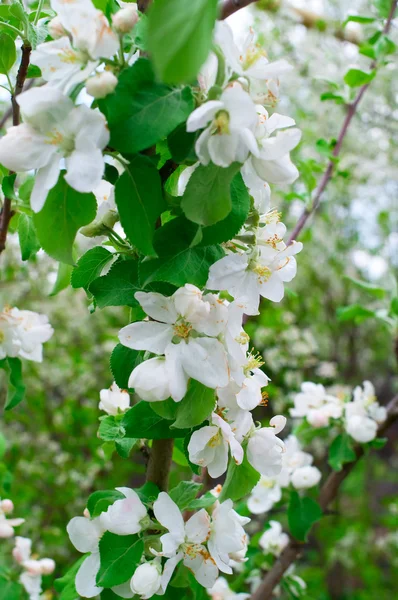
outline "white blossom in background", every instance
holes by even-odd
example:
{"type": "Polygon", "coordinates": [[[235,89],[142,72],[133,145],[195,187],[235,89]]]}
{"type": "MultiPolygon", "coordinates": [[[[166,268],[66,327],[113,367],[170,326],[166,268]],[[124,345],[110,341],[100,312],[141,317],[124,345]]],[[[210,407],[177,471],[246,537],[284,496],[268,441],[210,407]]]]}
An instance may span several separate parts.
{"type": "Polygon", "coordinates": [[[246,600],[250,598],[250,594],[244,593],[237,593],[231,590],[226,579],[223,577],[219,577],[213,587],[207,590],[209,595],[212,600],[246,600]]]}
{"type": "Polygon", "coordinates": [[[270,421],[270,427],[255,429],[250,435],[247,447],[247,458],[250,463],[260,474],[272,477],[277,475],[281,472],[282,466],[282,458],[285,447],[283,441],[276,435],[281,432],[285,426],[286,422],[286,418],[281,415],[276,415],[270,421]]]}
{"type": "Polygon", "coordinates": [[[364,381],[362,389],[359,385],[354,389],[353,396],[353,400],[345,405],[345,428],[348,434],[356,441],[360,443],[366,443],[372,441],[377,435],[378,426],[385,421],[387,414],[385,407],[381,406],[377,401],[373,384],[368,381],[364,381]]]}
{"type": "Polygon", "coordinates": [[[228,574],[232,574],[232,569],[233,561],[238,562],[244,562],[248,541],[247,536],[243,527],[250,522],[250,518],[240,516],[233,508],[233,501],[229,499],[221,503],[217,502],[213,510],[212,515],[210,534],[208,541],[208,547],[212,558],[221,572],[228,574]]]}
{"type": "Polygon", "coordinates": [[[171,397],[178,402],[186,395],[189,376],[210,388],[227,385],[229,378],[228,357],[225,347],[217,338],[225,330],[228,318],[228,309],[223,303],[215,302],[212,295],[203,296],[201,291],[195,286],[187,284],[169,297],[156,293],[137,292],[135,296],[144,310],[155,321],[144,321],[133,323],[123,328],[119,333],[119,339],[122,344],[132,349],[149,351],[162,356],[150,359],[137,366],[130,375],[129,384],[142,399],[150,401],[163,400],[171,397]]]}
{"type": "Polygon", "coordinates": [[[281,500],[282,496],[282,491],[277,479],[278,478],[273,478],[262,475],[259,481],[252,490],[247,502],[248,509],[254,514],[261,514],[269,511],[275,504],[281,500]]]}
{"type": "Polygon", "coordinates": [[[100,398],[99,409],[105,411],[109,415],[115,416],[125,411],[129,408],[130,404],[130,397],[128,392],[119,388],[117,384],[113,382],[110,388],[101,390],[100,393],[100,398]]]}
{"type": "Polygon", "coordinates": [[[278,521],[271,520],[269,522],[270,528],[265,531],[262,535],[259,541],[260,546],[266,554],[270,553],[276,556],[279,556],[289,542],[289,538],[287,534],[282,530],[282,526],[278,521]]]}
{"type": "Polygon", "coordinates": [[[42,362],[43,354],[43,344],[49,340],[53,335],[54,331],[48,321],[47,316],[26,310],[21,310],[17,308],[6,307],[0,314],[0,360],[7,356],[12,357],[19,357],[36,362],[42,362]]]}
{"type": "Polygon", "coordinates": [[[318,484],[321,479],[321,473],[318,468],[311,465],[307,465],[299,468],[294,471],[291,478],[291,481],[294,488],[299,490],[302,489],[307,489],[313,487],[318,484]]]}
{"type": "Polygon", "coordinates": [[[279,476],[278,480],[281,487],[288,487],[292,480],[293,473],[298,469],[312,464],[313,458],[311,454],[303,451],[300,443],[297,437],[291,434],[284,440],[285,446],[285,451],[282,458],[282,470],[279,476]]]}
{"type": "Polygon", "coordinates": [[[30,199],[32,208],[36,213],[42,209],[48,193],[57,183],[60,172],[60,159],[65,158],[66,171],[65,180],[73,189],[84,193],[93,191],[101,182],[104,171],[104,162],[102,150],[109,141],[109,133],[104,116],[97,110],[92,110],[85,105],[75,106],[71,99],[63,95],[59,89],[48,85],[23,92],[17,99],[24,122],[18,126],[9,128],[5,136],[0,139],[0,161],[5,167],[18,172],[37,169],[35,181],[30,199]]]}
{"type": "Polygon", "coordinates": [[[21,518],[10,518],[6,517],[14,511],[14,506],[12,501],[8,499],[5,499],[0,502],[0,538],[10,538],[14,536],[14,528],[17,527],[25,522],[25,519],[21,518]]]}
{"type": "Polygon", "coordinates": [[[23,570],[19,580],[28,595],[30,600],[40,600],[42,589],[42,576],[52,574],[56,565],[54,560],[50,558],[44,558],[40,559],[32,558],[31,551],[32,541],[28,538],[16,536],[15,541],[15,545],[12,552],[13,557],[18,564],[22,566],[23,570]]]}
{"type": "Polygon", "coordinates": [[[132,592],[145,600],[162,591],[161,582],[162,569],[159,556],[151,561],[145,562],[137,567],[131,580],[130,585],[132,592]]]}
{"type": "Polygon", "coordinates": [[[290,408],[290,415],[294,418],[301,417],[305,417],[310,424],[314,427],[325,427],[329,425],[330,419],[337,419],[342,416],[344,405],[341,399],[331,394],[327,393],[323,385],[310,382],[304,382],[301,386],[301,391],[294,397],[294,408],[290,408]]]}
{"type": "Polygon", "coordinates": [[[204,129],[195,143],[195,151],[201,163],[206,165],[211,162],[222,167],[227,167],[234,162],[244,163],[250,153],[258,154],[258,146],[254,133],[257,119],[255,106],[249,95],[245,92],[239,84],[233,84],[224,91],[219,100],[211,100],[206,102],[193,111],[187,121],[187,131],[192,132],[204,129]]]}
{"type": "Polygon", "coordinates": [[[162,552],[157,554],[153,549],[153,553],[167,558],[161,579],[161,588],[165,590],[178,563],[182,560],[185,566],[191,570],[199,583],[205,587],[213,587],[218,575],[218,569],[204,544],[209,539],[210,529],[210,517],[206,511],[202,509],[196,513],[185,523],[179,509],[167,493],[161,492],[152,507],[156,518],[169,532],[161,536],[162,552]]]}

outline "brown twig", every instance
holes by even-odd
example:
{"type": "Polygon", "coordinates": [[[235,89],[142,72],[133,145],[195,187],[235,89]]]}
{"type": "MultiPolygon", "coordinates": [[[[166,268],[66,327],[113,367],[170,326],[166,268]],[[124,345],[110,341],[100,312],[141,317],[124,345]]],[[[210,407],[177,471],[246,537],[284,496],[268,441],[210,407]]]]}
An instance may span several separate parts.
{"type": "MultiPolygon", "coordinates": [[[[266,575],[260,586],[252,596],[252,600],[267,600],[271,598],[274,589],[278,584],[287,570],[300,555],[305,547],[305,544],[291,538],[288,544],[266,575]]],[[[336,497],[340,486],[364,454],[365,450],[363,446],[357,445],[355,448],[356,459],[349,463],[345,464],[342,470],[338,472],[332,472],[323,485],[320,492],[319,501],[320,507],[324,513],[330,504],[336,497]]],[[[388,429],[398,418],[398,395],[391,400],[387,408],[387,419],[378,429],[378,437],[382,436],[388,429]]]]}
{"type": "MultiPolygon", "coordinates": [[[[343,143],[352,120],[363,97],[370,84],[366,82],[359,90],[353,102],[348,105],[346,116],[337,139],[337,142],[332,153],[333,157],[329,162],[325,171],[316,190],[311,206],[305,209],[296,224],[289,238],[288,244],[297,238],[306,224],[309,218],[317,209],[325,189],[333,174],[335,163],[335,159],[339,156],[343,143]]],[[[390,29],[397,5],[397,0],[393,0],[390,12],[382,32],[387,35],[390,29]]],[[[371,63],[371,69],[376,68],[376,60],[371,63]]]]}
{"type": "Polygon", "coordinates": [[[172,461],[172,455],[174,443],[174,439],[161,439],[159,440],[153,440],[152,446],[149,459],[146,476],[146,480],[155,484],[156,484],[161,491],[167,491],[169,475],[172,461]]]}
{"type": "MultiPolygon", "coordinates": [[[[22,53],[20,65],[18,70],[14,92],[11,98],[12,110],[12,117],[13,125],[16,126],[20,124],[20,108],[16,100],[17,96],[21,93],[26,79],[32,47],[28,41],[24,41],[22,47],[22,53]]],[[[14,213],[11,207],[11,198],[5,198],[0,215],[0,254],[5,248],[8,229],[10,221],[14,213]]]]}
{"type": "Polygon", "coordinates": [[[225,0],[222,6],[221,11],[220,20],[225,19],[233,14],[239,10],[257,1],[258,0],[225,0]]]}

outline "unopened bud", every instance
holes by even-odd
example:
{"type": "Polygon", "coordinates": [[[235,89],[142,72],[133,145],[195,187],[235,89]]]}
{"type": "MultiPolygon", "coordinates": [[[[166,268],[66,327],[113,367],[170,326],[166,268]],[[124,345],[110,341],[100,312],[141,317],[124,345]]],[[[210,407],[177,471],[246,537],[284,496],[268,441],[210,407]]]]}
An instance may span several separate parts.
{"type": "Polygon", "coordinates": [[[0,505],[2,510],[5,514],[9,514],[13,512],[14,508],[14,506],[13,502],[9,499],[3,499],[5,500],[1,501],[1,505],[0,505]]]}
{"type": "Polygon", "coordinates": [[[48,25],[48,29],[50,36],[54,39],[58,39],[69,34],[67,32],[64,28],[59,17],[57,16],[55,17],[49,21],[48,25]]]}
{"type": "Polygon", "coordinates": [[[133,593],[139,595],[141,598],[146,599],[152,597],[159,589],[161,581],[161,576],[160,567],[156,560],[141,564],[135,571],[130,584],[133,593]]]}
{"type": "Polygon", "coordinates": [[[90,514],[88,508],[85,508],[83,512],[83,516],[86,518],[90,519],[90,514]]]}
{"type": "Polygon", "coordinates": [[[137,10],[133,6],[129,6],[120,10],[112,16],[112,22],[115,29],[120,33],[127,33],[131,31],[139,19],[137,10]]]}
{"type": "Polygon", "coordinates": [[[115,224],[119,219],[118,213],[113,210],[108,210],[105,214],[100,220],[95,220],[89,225],[85,226],[80,229],[80,233],[87,237],[94,237],[98,236],[107,235],[109,229],[112,229],[115,224]]]}
{"type": "Polygon", "coordinates": [[[118,82],[117,77],[110,71],[104,71],[89,78],[86,82],[86,88],[88,93],[95,98],[104,98],[109,94],[113,92],[118,82]]]}
{"type": "Polygon", "coordinates": [[[54,560],[49,558],[44,558],[39,561],[41,568],[41,573],[44,575],[48,575],[53,573],[56,565],[54,560]]]}
{"type": "Polygon", "coordinates": [[[30,559],[23,563],[23,566],[27,572],[31,575],[38,575],[42,574],[42,568],[40,562],[41,561],[30,559]]]}

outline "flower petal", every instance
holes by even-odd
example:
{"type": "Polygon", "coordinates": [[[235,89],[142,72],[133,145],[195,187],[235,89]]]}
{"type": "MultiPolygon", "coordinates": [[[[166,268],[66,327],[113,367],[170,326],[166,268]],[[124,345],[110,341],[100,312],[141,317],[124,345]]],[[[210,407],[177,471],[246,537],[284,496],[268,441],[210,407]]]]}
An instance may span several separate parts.
{"type": "Polygon", "coordinates": [[[100,567],[100,557],[99,552],[96,552],[87,557],[81,565],[76,575],[75,582],[76,590],[79,595],[85,598],[92,598],[100,594],[103,588],[96,586],[96,577],[100,567]]]}
{"type": "Polygon", "coordinates": [[[170,325],[156,322],[149,322],[143,321],[130,324],[120,330],[119,335],[119,339],[122,344],[132,349],[141,350],[147,350],[156,354],[164,354],[166,348],[171,341],[173,336],[173,330],[170,325]]]}
{"type": "Polygon", "coordinates": [[[165,296],[159,293],[149,292],[150,293],[142,292],[136,292],[134,296],[141,306],[147,315],[154,319],[163,323],[171,324],[175,323],[178,317],[177,312],[175,309],[173,299],[170,297],[165,296]]]}

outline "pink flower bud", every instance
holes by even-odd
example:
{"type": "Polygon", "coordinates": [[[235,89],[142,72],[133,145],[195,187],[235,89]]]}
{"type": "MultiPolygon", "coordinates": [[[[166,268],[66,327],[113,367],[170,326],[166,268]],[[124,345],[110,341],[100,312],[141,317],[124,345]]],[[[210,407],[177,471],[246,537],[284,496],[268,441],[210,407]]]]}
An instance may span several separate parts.
{"type": "Polygon", "coordinates": [[[56,565],[54,560],[49,558],[44,558],[40,560],[41,572],[43,575],[47,575],[53,573],[56,565]]]}
{"type": "Polygon", "coordinates": [[[31,575],[38,575],[42,574],[42,572],[41,561],[30,559],[26,561],[25,561],[23,565],[23,566],[27,572],[31,575]]]}
{"type": "Polygon", "coordinates": [[[1,508],[5,514],[9,514],[13,512],[14,508],[14,506],[13,502],[9,499],[3,499],[5,500],[1,501],[1,508]]]}
{"type": "Polygon", "coordinates": [[[109,94],[113,92],[118,82],[117,77],[110,71],[104,71],[89,78],[86,82],[86,88],[88,93],[95,98],[103,98],[109,94]]]}
{"type": "Polygon", "coordinates": [[[89,519],[90,519],[90,514],[88,509],[86,507],[83,512],[83,516],[89,519]]]}
{"type": "Polygon", "coordinates": [[[132,6],[129,6],[120,10],[112,16],[112,22],[115,29],[120,33],[126,33],[130,32],[138,21],[139,17],[136,9],[132,6]]]}

